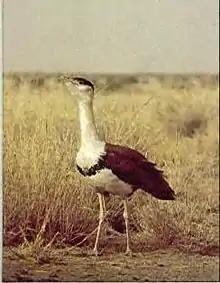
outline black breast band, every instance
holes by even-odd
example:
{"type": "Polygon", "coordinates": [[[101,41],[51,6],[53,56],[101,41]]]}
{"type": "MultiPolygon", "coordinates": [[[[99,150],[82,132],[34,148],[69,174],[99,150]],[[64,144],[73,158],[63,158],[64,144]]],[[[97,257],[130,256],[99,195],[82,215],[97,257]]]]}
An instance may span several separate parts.
{"type": "Polygon", "coordinates": [[[89,176],[96,175],[96,173],[105,168],[105,160],[103,157],[99,159],[98,163],[89,168],[82,168],[78,165],[76,165],[78,171],[84,176],[89,176]]]}

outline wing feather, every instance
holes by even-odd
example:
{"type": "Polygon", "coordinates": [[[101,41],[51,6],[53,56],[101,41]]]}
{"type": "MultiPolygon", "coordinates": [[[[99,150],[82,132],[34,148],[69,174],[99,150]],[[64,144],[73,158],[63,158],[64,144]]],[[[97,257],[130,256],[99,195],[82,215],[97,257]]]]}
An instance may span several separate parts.
{"type": "Polygon", "coordinates": [[[135,150],[128,147],[115,145],[108,143],[106,143],[105,167],[112,170],[113,173],[119,178],[125,182],[128,183],[136,188],[139,188],[151,194],[155,197],[161,199],[167,200],[171,200],[175,199],[175,194],[166,180],[163,175],[163,171],[156,168],[156,164],[147,160],[143,155],[135,150]]]}

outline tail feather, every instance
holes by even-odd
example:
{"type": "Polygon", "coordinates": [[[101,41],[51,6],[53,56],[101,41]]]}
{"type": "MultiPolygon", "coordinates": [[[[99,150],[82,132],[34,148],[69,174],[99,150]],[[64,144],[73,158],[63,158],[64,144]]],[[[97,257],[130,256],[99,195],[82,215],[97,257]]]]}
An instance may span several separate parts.
{"type": "Polygon", "coordinates": [[[163,171],[156,168],[156,164],[148,161],[147,162],[145,161],[143,165],[145,169],[145,184],[141,189],[149,193],[155,197],[156,198],[163,200],[175,200],[176,195],[174,191],[170,186],[163,174],[163,171]]]}
{"type": "Polygon", "coordinates": [[[174,191],[164,179],[164,183],[163,184],[159,183],[157,184],[156,182],[152,183],[148,183],[146,188],[141,188],[145,191],[149,193],[156,198],[163,200],[175,200],[176,196],[174,191]]]}

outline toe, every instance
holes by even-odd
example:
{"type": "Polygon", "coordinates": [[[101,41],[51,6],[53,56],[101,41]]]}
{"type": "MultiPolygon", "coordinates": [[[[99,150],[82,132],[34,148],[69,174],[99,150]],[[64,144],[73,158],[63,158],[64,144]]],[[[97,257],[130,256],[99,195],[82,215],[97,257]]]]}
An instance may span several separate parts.
{"type": "Polygon", "coordinates": [[[131,249],[127,249],[125,253],[126,256],[128,256],[132,257],[133,254],[131,249]]]}
{"type": "Polygon", "coordinates": [[[94,248],[92,254],[96,256],[99,256],[98,250],[94,248]]]}

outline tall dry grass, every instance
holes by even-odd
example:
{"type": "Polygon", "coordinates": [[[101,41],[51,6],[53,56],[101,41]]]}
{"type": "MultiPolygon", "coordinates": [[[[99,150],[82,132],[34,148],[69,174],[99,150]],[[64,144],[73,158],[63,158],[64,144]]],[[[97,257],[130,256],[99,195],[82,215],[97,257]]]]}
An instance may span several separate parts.
{"type": "MultiPolygon", "coordinates": [[[[139,83],[138,86],[119,90],[103,96],[100,90],[95,99],[95,112],[100,136],[112,142],[127,145],[139,150],[164,169],[170,183],[179,196],[175,202],[159,201],[144,193],[136,192],[130,203],[132,215],[133,243],[137,249],[148,246],[148,248],[173,246],[190,248],[194,246],[208,249],[213,245],[218,245],[218,209],[219,205],[218,186],[219,143],[218,136],[218,89],[195,87],[187,90],[166,88],[157,83],[143,84],[139,83]]],[[[24,83],[17,89],[10,80],[5,79],[4,94],[4,244],[12,246],[33,242],[40,238],[41,244],[46,245],[53,242],[60,245],[77,245],[87,237],[82,245],[93,245],[94,234],[88,237],[95,228],[98,220],[98,200],[83,178],[76,171],[73,165],[79,142],[79,133],[76,103],[63,86],[55,82],[48,88],[31,88],[28,83],[24,83]]],[[[110,210],[109,221],[115,231],[123,232],[123,220],[121,213],[120,199],[112,197],[106,201],[110,210]]],[[[102,237],[102,245],[111,245],[111,240],[102,237]]],[[[125,247],[121,244],[119,250],[125,247]]]]}

